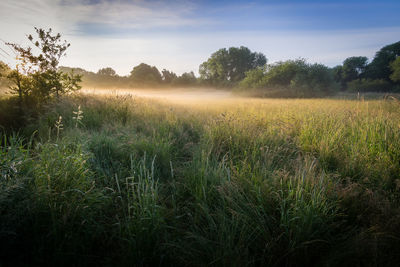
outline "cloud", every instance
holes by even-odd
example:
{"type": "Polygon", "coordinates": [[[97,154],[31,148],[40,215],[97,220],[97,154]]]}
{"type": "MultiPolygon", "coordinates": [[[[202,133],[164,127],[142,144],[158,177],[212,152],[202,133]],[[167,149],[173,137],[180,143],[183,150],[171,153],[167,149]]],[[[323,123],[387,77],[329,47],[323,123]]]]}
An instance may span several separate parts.
{"type": "Polygon", "coordinates": [[[157,2],[133,1],[98,1],[92,4],[80,3],[76,1],[58,7],[63,10],[61,19],[64,21],[72,21],[75,26],[75,32],[79,34],[94,34],[111,33],[112,31],[121,32],[125,32],[131,30],[147,30],[155,28],[162,28],[179,27],[187,25],[197,25],[202,22],[194,19],[190,16],[193,10],[194,6],[190,4],[182,4],[178,2],[172,2],[168,5],[165,1],[157,2]],[[104,33],[101,29],[105,29],[104,33]]]}
{"type": "Polygon", "coordinates": [[[156,28],[161,29],[165,29],[173,27],[193,26],[208,22],[204,20],[197,19],[192,15],[196,5],[190,2],[174,1],[107,1],[45,0],[2,0],[0,3],[0,22],[5,28],[10,27],[17,27],[24,30],[28,26],[50,27],[69,35],[79,34],[84,35],[90,35],[109,34],[113,32],[122,33],[131,30],[150,30],[156,28]]]}
{"type": "MultiPolygon", "coordinates": [[[[51,27],[55,32],[59,32],[71,43],[76,40],[85,42],[90,37],[102,36],[104,38],[114,38],[118,36],[137,37],[137,32],[151,34],[156,30],[161,32],[184,27],[206,24],[208,20],[199,19],[192,15],[197,5],[189,1],[153,1],[135,0],[131,1],[93,0],[17,0],[0,0],[0,39],[24,45],[28,44],[25,34],[34,33],[33,27],[46,28],[51,27]]],[[[0,48],[7,50],[4,44],[0,44],[0,48]]],[[[93,43],[92,46],[99,46],[99,43],[93,43]]]]}

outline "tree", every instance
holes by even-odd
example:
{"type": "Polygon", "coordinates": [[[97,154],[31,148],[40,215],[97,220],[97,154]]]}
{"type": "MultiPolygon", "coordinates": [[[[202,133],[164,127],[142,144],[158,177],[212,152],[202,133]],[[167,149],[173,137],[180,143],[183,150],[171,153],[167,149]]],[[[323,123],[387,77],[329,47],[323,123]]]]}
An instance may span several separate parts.
{"type": "Polygon", "coordinates": [[[17,94],[18,98],[18,100],[19,110],[22,111],[22,106],[24,102],[24,98],[25,100],[34,90],[34,89],[31,76],[25,75],[23,74],[27,72],[24,66],[24,65],[17,64],[16,69],[9,72],[7,76],[7,78],[11,84],[9,87],[11,91],[11,93],[16,94],[17,94]]]}
{"type": "Polygon", "coordinates": [[[400,82],[400,57],[397,57],[393,62],[392,61],[390,65],[392,72],[391,76],[390,74],[390,79],[394,82],[400,82]]]}
{"type": "Polygon", "coordinates": [[[178,85],[195,85],[197,81],[197,79],[194,74],[192,70],[191,72],[186,72],[184,73],[176,79],[174,83],[178,85]]]}
{"type": "Polygon", "coordinates": [[[390,82],[386,80],[382,79],[374,79],[376,80],[368,79],[363,79],[359,80],[354,80],[348,83],[347,90],[351,92],[389,92],[393,90],[393,84],[390,82]]]}
{"type": "Polygon", "coordinates": [[[81,77],[72,73],[64,73],[58,69],[59,60],[65,53],[70,44],[65,41],[61,41],[61,33],[52,35],[52,28],[46,31],[35,27],[37,35],[36,40],[32,35],[28,35],[28,39],[33,45],[39,49],[39,54],[35,55],[31,47],[26,48],[14,43],[7,43],[14,51],[17,56],[18,63],[15,70],[9,74],[9,78],[14,84],[13,88],[21,99],[25,96],[29,95],[34,97],[41,101],[45,101],[53,96],[59,97],[61,95],[80,89],[79,82],[81,81],[81,77]]]}
{"type": "Polygon", "coordinates": [[[171,84],[177,77],[177,76],[174,72],[166,70],[167,69],[163,69],[162,72],[162,81],[167,84],[171,84]]]}
{"type": "Polygon", "coordinates": [[[366,57],[360,56],[356,56],[358,57],[350,57],[344,60],[342,70],[342,74],[341,76],[343,81],[347,82],[358,79],[360,80],[363,76],[364,73],[367,66],[368,58],[366,57]]]}
{"type": "Polygon", "coordinates": [[[161,83],[162,79],[162,77],[160,73],[156,67],[155,66],[151,66],[147,64],[143,63],[142,63],[137,66],[135,66],[131,72],[130,79],[136,83],[139,84],[156,84],[161,83]]]}
{"type": "Polygon", "coordinates": [[[10,67],[6,64],[4,62],[0,61],[0,88],[8,86],[7,79],[6,79],[8,75],[11,71],[10,67]]]}
{"type": "Polygon", "coordinates": [[[307,62],[303,59],[298,59],[296,60],[289,60],[282,62],[278,62],[272,65],[267,65],[267,71],[265,79],[265,83],[269,86],[276,86],[287,87],[291,85],[293,79],[302,72],[305,72],[307,68],[307,62]]]}
{"type": "Polygon", "coordinates": [[[212,83],[217,84],[229,79],[228,74],[229,55],[227,50],[224,48],[213,53],[209,59],[201,64],[199,68],[200,78],[203,80],[209,81],[212,83]]]}
{"type": "Polygon", "coordinates": [[[314,96],[322,93],[324,94],[331,93],[337,89],[336,84],[334,80],[333,74],[330,69],[326,66],[321,64],[305,64],[303,69],[297,73],[291,82],[290,87],[295,89],[299,89],[303,92],[310,96],[314,96]]]}
{"type": "Polygon", "coordinates": [[[112,86],[116,86],[118,82],[119,78],[120,77],[116,74],[115,70],[110,67],[105,67],[107,68],[102,68],[98,70],[97,74],[94,75],[93,79],[95,83],[97,86],[101,85],[109,87],[112,86]]]}
{"type": "Polygon", "coordinates": [[[390,65],[396,58],[400,56],[400,41],[395,43],[388,45],[384,47],[376,53],[374,58],[372,62],[368,66],[366,72],[366,78],[373,79],[384,79],[390,82],[390,76],[392,72],[390,65]]]}
{"type": "Polygon", "coordinates": [[[332,68],[333,77],[335,81],[336,82],[341,85],[340,86],[341,90],[345,90],[346,88],[346,84],[342,77],[343,73],[343,66],[341,65],[339,65],[332,68]]]}
{"type": "Polygon", "coordinates": [[[107,68],[102,68],[98,70],[97,74],[102,76],[106,76],[113,77],[117,76],[116,71],[110,67],[105,67],[107,68]]]}
{"type": "Polygon", "coordinates": [[[367,57],[360,56],[356,56],[354,57],[350,57],[344,60],[342,66],[337,66],[332,69],[335,81],[341,84],[341,89],[346,89],[347,87],[347,83],[348,83],[354,80],[360,80],[364,78],[367,66],[368,61],[367,57]]]}
{"type": "Polygon", "coordinates": [[[0,77],[3,77],[7,75],[7,74],[10,70],[9,66],[3,62],[1,60],[0,63],[0,77]]]}
{"type": "Polygon", "coordinates": [[[263,87],[263,80],[265,76],[266,72],[266,66],[262,67],[250,70],[245,73],[245,77],[240,83],[240,87],[245,88],[259,88],[263,87]]]}
{"type": "Polygon", "coordinates": [[[213,53],[209,59],[201,64],[199,68],[200,78],[213,84],[221,84],[223,85],[234,84],[240,81],[245,77],[245,73],[250,70],[265,65],[267,61],[266,57],[262,53],[252,52],[246,47],[242,46],[238,48],[232,46],[229,49],[223,48],[213,53]]]}

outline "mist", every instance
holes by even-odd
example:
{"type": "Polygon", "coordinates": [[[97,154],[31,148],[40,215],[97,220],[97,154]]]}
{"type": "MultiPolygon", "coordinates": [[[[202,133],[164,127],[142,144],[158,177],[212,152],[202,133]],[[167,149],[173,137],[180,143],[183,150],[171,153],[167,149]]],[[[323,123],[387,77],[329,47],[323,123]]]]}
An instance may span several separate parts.
{"type": "Polygon", "coordinates": [[[195,102],[207,101],[232,99],[238,96],[233,95],[231,91],[218,89],[208,88],[171,88],[167,90],[156,88],[133,89],[127,88],[101,89],[86,88],[82,88],[81,91],[84,94],[90,94],[108,96],[118,96],[129,95],[133,96],[166,100],[174,102],[182,102],[186,101],[195,102]]]}

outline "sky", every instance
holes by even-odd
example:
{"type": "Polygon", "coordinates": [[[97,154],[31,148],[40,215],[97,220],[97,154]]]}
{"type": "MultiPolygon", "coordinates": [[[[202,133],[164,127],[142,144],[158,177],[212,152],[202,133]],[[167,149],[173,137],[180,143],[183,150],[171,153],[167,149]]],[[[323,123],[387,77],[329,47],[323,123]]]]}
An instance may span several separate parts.
{"type": "Polygon", "coordinates": [[[34,27],[47,29],[52,28],[71,44],[67,51],[67,56],[62,58],[60,65],[74,67],[79,67],[95,72],[102,67],[112,67],[120,75],[128,75],[133,67],[143,62],[157,67],[160,71],[165,68],[180,74],[191,71],[197,75],[200,64],[208,59],[211,54],[221,48],[245,46],[254,51],[264,53],[270,63],[290,59],[304,58],[311,63],[321,63],[332,67],[341,63],[349,56],[366,56],[371,60],[377,51],[385,45],[400,41],[400,0],[390,0],[372,1],[368,0],[306,1],[271,0],[259,1],[175,0],[171,1],[141,0],[0,0],[0,60],[11,65],[15,64],[12,53],[3,42],[13,42],[28,46],[26,35],[34,32],[34,27]]]}

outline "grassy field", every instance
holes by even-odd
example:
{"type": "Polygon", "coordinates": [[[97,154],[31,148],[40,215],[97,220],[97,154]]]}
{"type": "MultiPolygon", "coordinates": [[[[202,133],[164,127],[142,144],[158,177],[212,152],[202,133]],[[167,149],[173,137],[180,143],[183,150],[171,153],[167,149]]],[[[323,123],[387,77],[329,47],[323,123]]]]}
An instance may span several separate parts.
{"type": "Polygon", "coordinates": [[[139,98],[128,94],[117,96],[75,95],[47,106],[45,111],[17,134],[2,134],[0,146],[0,257],[4,264],[66,265],[183,266],[392,266],[400,261],[400,103],[395,99],[378,100],[292,99],[204,99],[200,102],[186,99],[167,100],[139,98]]]}

